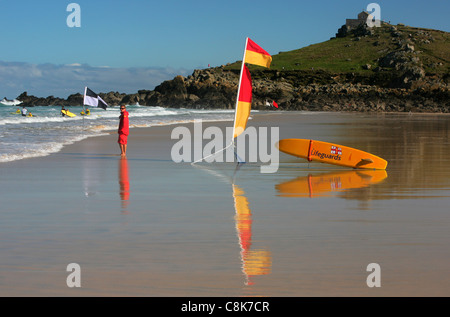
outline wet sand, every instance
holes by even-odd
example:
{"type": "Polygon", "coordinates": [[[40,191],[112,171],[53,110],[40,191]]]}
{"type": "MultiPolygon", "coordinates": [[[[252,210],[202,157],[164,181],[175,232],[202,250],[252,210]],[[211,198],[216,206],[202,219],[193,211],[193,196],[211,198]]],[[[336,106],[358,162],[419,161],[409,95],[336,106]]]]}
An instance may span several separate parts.
{"type": "MultiPolygon", "coordinates": [[[[0,228],[0,296],[267,296],[271,297],[332,296],[450,296],[449,264],[450,182],[449,116],[317,113],[260,113],[254,115],[248,126],[263,127],[279,127],[280,138],[310,138],[342,144],[371,152],[390,161],[385,175],[377,176],[321,164],[309,164],[303,160],[280,153],[277,173],[261,174],[260,163],[247,163],[236,169],[236,163],[202,163],[195,167],[188,163],[173,163],[170,150],[177,141],[170,138],[174,126],[131,129],[127,159],[120,158],[115,134],[90,138],[66,147],[61,152],[44,157],[0,164],[1,201],[0,228]],[[66,281],[69,274],[65,269],[72,262],[81,266],[81,288],[68,288],[66,281]],[[381,267],[381,287],[368,287],[366,280],[370,273],[366,267],[375,262],[381,267]]],[[[204,126],[230,127],[231,122],[204,124],[204,126]]],[[[183,124],[191,130],[193,124],[183,124]]]]}

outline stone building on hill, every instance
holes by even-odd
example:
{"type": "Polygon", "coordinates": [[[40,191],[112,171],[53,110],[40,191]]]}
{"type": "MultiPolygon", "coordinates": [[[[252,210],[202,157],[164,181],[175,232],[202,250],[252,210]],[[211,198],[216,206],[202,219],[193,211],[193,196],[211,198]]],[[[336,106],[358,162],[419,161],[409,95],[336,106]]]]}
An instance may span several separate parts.
{"type": "Polygon", "coordinates": [[[353,29],[357,27],[361,24],[363,24],[367,23],[367,18],[372,15],[365,11],[363,11],[358,14],[357,19],[346,19],[346,24],[345,24],[348,28],[349,29],[353,29]]]}
{"type": "MultiPolygon", "coordinates": [[[[368,27],[370,28],[370,25],[366,24],[368,20],[373,19],[372,15],[366,11],[363,11],[358,14],[357,19],[346,19],[346,24],[345,24],[340,28],[336,34],[336,37],[344,37],[352,31],[357,29],[362,26],[363,28],[364,29],[368,27]]],[[[382,23],[381,22],[380,20],[377,20],[373,22],[378,22],[382,23]]]]}

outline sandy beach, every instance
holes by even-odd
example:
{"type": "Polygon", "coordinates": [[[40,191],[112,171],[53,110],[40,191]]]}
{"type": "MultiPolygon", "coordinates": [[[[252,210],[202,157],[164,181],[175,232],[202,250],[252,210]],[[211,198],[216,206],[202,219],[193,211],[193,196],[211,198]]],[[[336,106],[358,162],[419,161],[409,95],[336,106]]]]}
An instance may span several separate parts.
{"type": "MultiPolygon", "coordinates": [[[[0,264],[0,296],[267,296],[271,297],[332,296],[450,296],[449,252],[450,152],[448,144],[450,117],[437,115],[413,115],[343,113],[261,112],[253,115],[249,127],[279,127],[279,138],[311,138],[343,144],[368,151],[389,160],[387,174],[379,179],[346,169],[309,162],[280,153],[277,173],[261,174],[261,163],[247,163],[236,169],[236,163],[202,163],[195,167],[188,163],[174,163],[170,151],[177,140],[171,139],[171,133],[177,125],[131,129],[127,158],[120,158],[116,133],[89,138],[65,147],[59,152],[48,156],[1,163],[0,264]],[[66,280],[69,274],[66,269],[69,263],[77,263],[81,269],[81,287],[68,287],[66,280]],[[381,287],[369,287],[366,280],[370,273],[366,268],[371,262],[381,266],[381,287]],[[315,180],[325,182],[328,190],[304,191],[302,186],[315,180]],[[347,185],[345,178],[357,184],[347,185]]],[[[230,127],[232,122],[213,122],[203,126],[230,127]]],[[[193,124],[181,124],[192,130],[193,124]]]]}

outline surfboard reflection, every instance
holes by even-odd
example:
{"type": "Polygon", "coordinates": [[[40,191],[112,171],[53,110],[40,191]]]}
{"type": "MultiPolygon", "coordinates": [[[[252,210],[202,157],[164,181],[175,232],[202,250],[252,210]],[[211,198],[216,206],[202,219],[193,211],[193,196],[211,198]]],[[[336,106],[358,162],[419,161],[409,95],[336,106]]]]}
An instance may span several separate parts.
{"type": "Polygon", "coordinates": [[[122,157],[119,161],[119,179],[120,191],[119,191],[122,204],[122,213],[128,213],[129,202],[130,192],[129,173],[128,170],[128,162],[126,157],[122,157]]]}
{"type": "Polygon", "coordinates": [[[272,261],[270,252],[262,249],[251,250],[252,240],[252,216],[248,201],[243,190],[235,184],[232,184],[235,210],[236,214],[235,215],[236,228],[241,250],[240,255],[241,253],[242,271],[246,278],[245,285],[253,285],[252,277],[259,275],[266,275],[271,273],[271,267],[272,261]]]}
{"type": "Polygon", "coordinates": [[[306,176],[298,177],[292,180],[278,184],[275,187],[278,193],[277,196],[286,197],[309,197],[328,196],[333,193],[353,189],[367,187],[380,182],[387,178],[387,172],[384,170],[358,170],[356,171],[343,171],[314,175],[310,174],[306,176]]]}

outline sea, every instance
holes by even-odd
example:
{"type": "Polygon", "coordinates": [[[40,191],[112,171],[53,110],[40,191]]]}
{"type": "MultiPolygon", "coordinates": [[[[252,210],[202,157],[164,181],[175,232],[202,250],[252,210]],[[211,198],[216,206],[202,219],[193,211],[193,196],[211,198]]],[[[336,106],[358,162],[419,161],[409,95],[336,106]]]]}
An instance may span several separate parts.
{"type": "MultiPolygon", "coordinates": [[[[91,115],[81,115],[84,107],[67,107],[68,110],[77,115],[73,117],[61,117],[61,106],[43,106],[26,108],[33,117],[25,117],[16,112],[21,106],[11,102],[7,104],[0,104],[0,163],[34,157],[46,156],[59,151],[65,146],[87,138],[107,134],[118,129],[120,110],[118,106],[110,107],[105,110],[100,108],[89,108],[91,115]]],[[[232,121],[234,117],[234,110],[180,109],[144,106],[137,104],[126,106],[130,116],[130,128],[147,127],[185,123],[201,120],[205,122],[224,121],[232,121]]]]}

